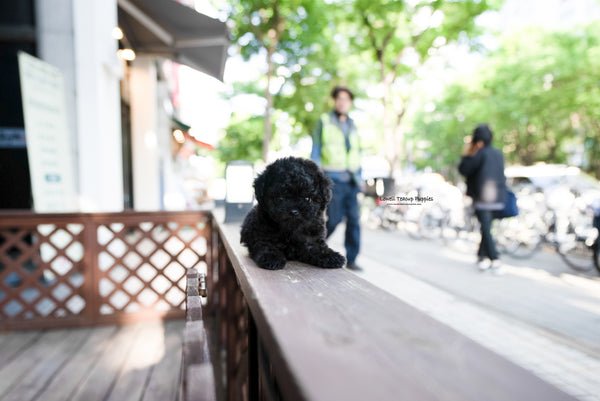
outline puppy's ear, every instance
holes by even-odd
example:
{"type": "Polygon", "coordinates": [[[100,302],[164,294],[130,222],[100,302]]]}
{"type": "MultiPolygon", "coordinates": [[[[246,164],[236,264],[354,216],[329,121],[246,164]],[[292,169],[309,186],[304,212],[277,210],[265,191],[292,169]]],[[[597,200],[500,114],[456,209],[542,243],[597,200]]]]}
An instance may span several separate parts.
{"type": "Polygon", "coordinates": [[[254,186],[255,195],[256,199],[259,204],[262,204],[265,196],[266,179],[266,175],[265,172],[264,172],[259,175],[255,178],[253,186],[254,186]]]}
{"type": "Polygon", "coordinates": [[[322,200],[321,205],[321,209],[324,210],[327,204],[331,201],[332,197],[332,182],[330,178],[322,172],[320,170],[317,175],[316,186],[318,190],[320,196],[322,200]]]}

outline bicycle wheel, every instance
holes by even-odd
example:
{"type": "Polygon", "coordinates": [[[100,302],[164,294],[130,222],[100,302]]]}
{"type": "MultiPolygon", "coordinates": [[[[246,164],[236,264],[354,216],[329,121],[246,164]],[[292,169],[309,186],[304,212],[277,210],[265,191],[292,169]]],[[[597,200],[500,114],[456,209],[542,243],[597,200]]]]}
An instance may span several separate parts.
{"type": "Polygon", "coordinates": [[[474,215],[468,215],[463,223],[460,227],[456,227],[454,238],[445,241],[446,245],[452,245],[456,249],[470,253],[477,252],[477,250],[481,241],[480,227],[479,222],[474,215]]]}
{"type": "Polygon", "coordinates": [[[514,227],[513,219],[503,219],[501,220],[495,220],[492,225],[491,233],[495,240],[497,248],[500,253],[507,254],[512,254],[518,248],[519,244],[514,227]]]}
{"type": "Polygon", "coordinates": [[[566,264],[573,269],[577,271],[588,271],[594,268],[594,252],[591,246],[586,245],[585,240],[576,238],[574,234],[570,234],[567,238],[562,240],[556,244],[557,251],[566,264]]]}
{"type": "Polygon", "coordinates": [[[443,222],[441,218],[428,211],[428,212],[423,213],[419,222],[419,232],[421,238],[432,239],[439,238],[442,236],[443,226],[443,222]]]}
{"type": "Polygon", "coordinates": [[[420,223],[421,217],[422,212],[418,209],[410,208],[404,215],[403,221],[401,225],[404,231],[408,234],[410,238],[418,240],[422,238],[420,227],[420,223]]]}
{"type": "Polygon", "coordinates": [[[460,233],[460,229],[456,227],[451,227],[453,226],[449,225],[447,221],[443,221],[445,222],[442,222],[441,234],[444,245],[447,245],[457,240],[458,240],[460,233]]]}
{"type": "Polygon", "coordinates": [[[503,247],[504,252],[513,258],[518,259],[524,259],[529,258],[535,254],[541,247],[544,238],[543,233],[548,232],[548,228],[541,216],[534,212],[525,212],[515,217],[500,220],[497,225],[498,241],[503,247]]]}
{"type": "Polygon", "coordinates": [[[513,226],[512,224],[507,226],[501,226],[498,231],[499,234],[497,240],[501,251],[513,258],[518,259],[526,259],[531,257],[541,248],[542,240],[541,234],[536,230],[518,226],[513,226]]]}
{"type": "Polygon", "coordinates": [[[383,220],[380,214],[376,209],[371,211],[370,211],[365,220],[364,221],[365,226],[371,230],[375,230],[379,229],[382,225],[383,220]]]}
{"type": "Polygon", "coordinates": [[[510,257],[517,259],[526,259],[530,258],[540,250],[542,242],[541,237],[539,240],[535,241],[519,242],[517,247],[513,250],[508,253],[510,257]]]}

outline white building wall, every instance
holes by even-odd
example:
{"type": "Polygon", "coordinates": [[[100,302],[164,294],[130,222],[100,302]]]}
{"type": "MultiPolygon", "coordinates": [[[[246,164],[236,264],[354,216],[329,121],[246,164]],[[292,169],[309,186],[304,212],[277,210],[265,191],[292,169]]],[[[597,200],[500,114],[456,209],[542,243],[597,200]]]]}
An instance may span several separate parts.
{"type": "Polygon", "coordinates": [[[121,136],[119,82],[121,71],[117,55],[118,43],[112,36],[112,29],[117,26],[117,0],[36,0],[36,11],[38,42],[38,56],[43,60],[59,68],[64,75],[66,90],[66,103],[69,114],[69,128],[72,139],[71,150],[75,156],[76,163],[73,167],[79,198],[80,210],[87,212],[118,211],[123,210],[122,157],[122,143],[121,136]]]}
{"type": "Polygon", "coordinates": [[[165,102],[170,102],[170,95],[168,85],[165,80],[159,80],[157,84],[157,135],[159,166],[160,194],[161,200],[161,209],[166,210],[185,210],[185,203],[173,206],[173,193],[177,194],[181,194],[183,187],[181,177],[175,174],[171,154],[172,149],[171,146],[172,135],[171,126],[171,116],[164,107],[165,102]]]}
{"type": "Polygon", "coordinates": [[[156,65],[153,57],[139,56],[131,63],[130,74],[130,95],[132,142],[133,195],[135,210],[144,211],[161,210],[160,159],[158,133],[157,98],[158,94],[156,65]]]}
{"type": "Polygon", "coordinates": [[[117,0],[73,0],[74,39],[76,78],[76,90],[77,132],[79,148],[79,179],[81,207],[85,212],[118,211],[123,210],[122,149],[120,114],[119,80],[121,72],[117,55],[118,43],[112,36],[112,29],[117,26],[117,0]]]}

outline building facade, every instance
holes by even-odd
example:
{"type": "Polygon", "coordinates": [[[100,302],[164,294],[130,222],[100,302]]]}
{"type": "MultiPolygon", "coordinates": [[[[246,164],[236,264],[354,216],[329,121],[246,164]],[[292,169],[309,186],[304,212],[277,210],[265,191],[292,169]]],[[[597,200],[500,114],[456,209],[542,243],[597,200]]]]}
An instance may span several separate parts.
{"type": "Polygon", "coordinates": [[[119,211],[126,209],[157,210],[164,208],[164,178],[170,176],[168,160],[171,156],[171,117],[163,104],[169,97],[158,67],[160,60],[169,58],[222,78],[227,40],[225,24],[202,15],[192,9],[170,0],[22,0],[18,2],[3,2],[0,6],[0,69],[3,76],[0,99],[0,209],[30,209],[32,205],[26,146],[26,136],[20,94],[17,52],[24,51],[59,69],[64,78],[69,137],[69,151],[73,156],[73,166],[79,210],[86,212],[119,211]],[[135,59],[119,57],[125,48],[135,51],[135,59]]]}

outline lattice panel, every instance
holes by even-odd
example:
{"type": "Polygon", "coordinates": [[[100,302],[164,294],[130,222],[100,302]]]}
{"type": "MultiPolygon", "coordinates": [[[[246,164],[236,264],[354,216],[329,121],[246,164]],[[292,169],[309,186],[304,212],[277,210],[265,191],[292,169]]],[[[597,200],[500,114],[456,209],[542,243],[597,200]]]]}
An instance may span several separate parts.
{"type": "Polygon", "coordinates": [[[175,222],[145,222],[131,226],[120,223],[113,223],[98,226],[98,273],[99,311],[103,316],[123,312],[135,312],[147,309],[168,311],[174,309],[185,310],[186,272],[188,268],[195,267],[206,274],[207,264],[208,241],[210,230],[207,219],[193,224],[187,224],[175,222]]]}
{"type": "Polygon", "coordinates": [[[43,224],[28,228],[19,227],[13,228],[0,227],[0,321],[78,316],[83,313],[87,303],[83,289],[84,279],[84,251],[83,242],[84,224],[43,224]]]}

